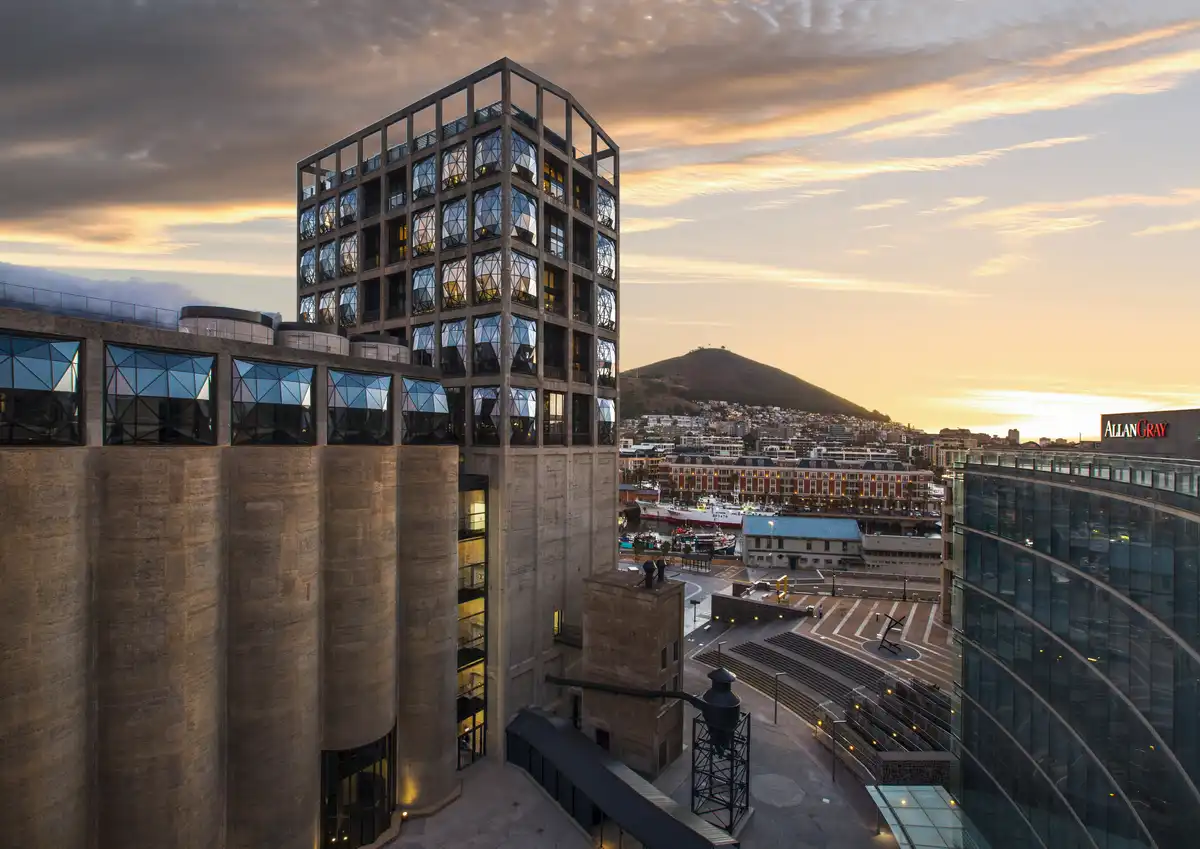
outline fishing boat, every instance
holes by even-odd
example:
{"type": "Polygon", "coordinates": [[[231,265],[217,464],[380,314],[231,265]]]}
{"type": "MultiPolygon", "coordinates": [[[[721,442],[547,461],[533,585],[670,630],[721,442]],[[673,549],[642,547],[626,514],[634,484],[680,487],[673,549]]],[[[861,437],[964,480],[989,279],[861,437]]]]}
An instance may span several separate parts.
{"type": "Polygon", "coordinates": [[[642,518],[682,525],[691,525],[741,529],[745,516],[773,516],[778,514],[774,508],[750,504],[738,504],[714,500],[703,500],[692,507],[671,502],[638,502],[642,518]]]}

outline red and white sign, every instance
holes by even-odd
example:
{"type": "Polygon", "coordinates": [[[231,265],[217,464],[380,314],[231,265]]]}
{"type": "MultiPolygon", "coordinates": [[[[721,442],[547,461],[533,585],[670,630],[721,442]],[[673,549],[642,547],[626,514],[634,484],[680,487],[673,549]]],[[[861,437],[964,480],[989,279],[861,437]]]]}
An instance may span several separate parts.
{"type": "Polygon", "coordinates": [[[1167,436],[1168,422],[1156,422],[1143,419],[1136,422],[1120,423],[1109,421],[1105,423],[1103,438],[1144,439],[1152,439],[1163,438],[1167,436]]]}

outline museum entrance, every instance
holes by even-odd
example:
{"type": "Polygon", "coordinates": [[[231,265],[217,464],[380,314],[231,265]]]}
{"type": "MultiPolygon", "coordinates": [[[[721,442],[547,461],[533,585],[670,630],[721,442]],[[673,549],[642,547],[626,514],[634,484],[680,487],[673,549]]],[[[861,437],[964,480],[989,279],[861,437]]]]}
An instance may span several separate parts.
{"type": "Polygon", "coordinates": [[[355,749],[340,751],[326,751],[322,753],[322,843],[327,846],[335,844],[341,849],[354,849],[374,843],[390,826],[396,798],[395,757],[395,730],[382,739],[355,749]]]}

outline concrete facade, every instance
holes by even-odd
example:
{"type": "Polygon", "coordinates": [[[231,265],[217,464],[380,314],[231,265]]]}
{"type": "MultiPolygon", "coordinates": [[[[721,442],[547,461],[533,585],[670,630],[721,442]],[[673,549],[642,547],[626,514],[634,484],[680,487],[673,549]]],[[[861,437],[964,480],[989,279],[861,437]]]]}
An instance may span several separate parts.
{"type": "MultiPolygon", "coordinates": [[[[668,579],[647,588],[640,572],[613,569],[584,580],[582,679],[637,688],[679,691],[682,673],[684,646],[684,583],[668,579]]],[[[589,690],[582,692],[583,731],[602,741],[606,733],[611,753],[633,769],[652,779],[681,754],[683,743],[683,703],[678,700],[647,700],[589,690]]]]}

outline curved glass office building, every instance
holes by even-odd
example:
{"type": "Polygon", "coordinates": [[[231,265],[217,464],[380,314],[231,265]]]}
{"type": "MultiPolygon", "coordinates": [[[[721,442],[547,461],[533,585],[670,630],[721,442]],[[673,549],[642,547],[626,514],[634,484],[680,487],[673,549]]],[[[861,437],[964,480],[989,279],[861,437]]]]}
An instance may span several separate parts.
{"type": "Polygon", "coordinates": [[[1123,454],[1031,451],[971,452],[955,483],[954,622],[962,653],[961,681],[956,690],[956,730],[961,752],[960,798],[969,816],[994,849],[1111,849],[1195,846],[1200,839],[1200,630],[1200,461],[1123,454]]]}

